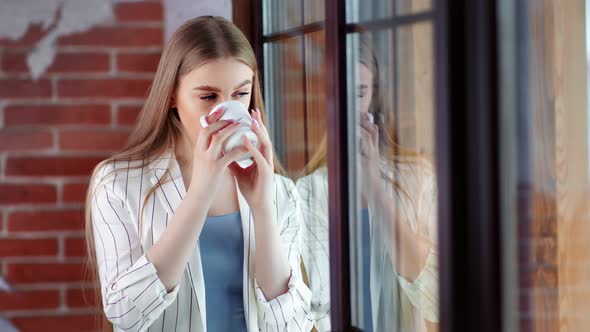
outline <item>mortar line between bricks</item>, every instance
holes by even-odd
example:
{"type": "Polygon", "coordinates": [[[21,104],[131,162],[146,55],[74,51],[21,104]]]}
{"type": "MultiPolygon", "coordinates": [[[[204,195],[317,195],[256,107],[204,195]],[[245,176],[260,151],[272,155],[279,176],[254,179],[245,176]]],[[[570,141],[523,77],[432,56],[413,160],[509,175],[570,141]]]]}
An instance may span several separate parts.
{"type": "Polygon", "coordinates": [[[51,100],[54,104],[55,103],[58,101],[58,84],[57,82],[59,78],[57,77],[51,77],[51,89],[52,95],[51,100]]]}
{"type": "Polygon", "coordinates": [[[111,119],[110,128],[112,129],[117,127],[117,122],[118,108],[118,104],[117,106],[116,102],[111,102],[111,106],[110,111],[111,119]]]}
{"type": "Polygon", "coordinates": [[[68,311],[67,305],[66,302],[66,286],[62,284],[62,285],[59,286],[59,298],[60,304],[58,308],[59,313],[60,312],[64,312],[68,311]]]}
{"type": "MultiPolygon", "coordinates": [[[[16,150],[14,151],[6,151],[5,155],[11,157],[49,157],[49,156],[58,158],[65,157],[85,157],[83,158],[93,157],[98,158],[107,156],[111,151],[107,150],[101,151],[91,151],[87,150],[79,151],[59,151],[59,154],[56,154],[55,151],[40,150],[38,151],[33,150],[25,151],[26,150],[20,151],[16,150]]],[[[105,128],[105,132],[109,132],[114,131],[110,128],[105,128]]],[[[121,128],[120,132],[125,132],[125,130],[121,128]]]]}
{"type": "Polygon", "coordinates": [[[59,234],[57,235],[58,247],[58,253],[57,257],[59,262],[64,262],[65,260],[65,238],[63,234],[59,234]]]}
{"type": "Polygon", "coordinates": [[[59,151],[59,147],[60,143],[59,138],[59,132],[57,128],[52,127],[51,130],[53,141],[53,151],[54,153],[58,153],[59,151]]]}
{"type": "MultiPolygon", "coordinates": [[[[3,206],[4,212],[9,214],[16,213],[29,213],[54,212],[65,211],[74,213],[75,212],[84,212],[84,206],[81,202],[75,206],[69,206],[58,209],[56,208],[55,204],[33,204],[17,206],[3,206]]],[[[67,232],[73,234],[79,234],[79,230],[49,230],[45,231],[25,231],[13,231],[8,233],[13,235],[23,233],[30,234],[43,233],[52,234],[56,232],[67,232]]]]}
{"type": "MultiPolygon", "coordinates": [[[[158,45],[152,44],[143,46],[135,45],[131,46],[125,45],[116,46],[118,45],[102,45],[98,46],[94,45],[59,45],[59,52],[70,53],[79,53],[102,52],[106,52],[112,49],[116,50],[133,51],[144,51],[148,52],[153,51],[162,51],[164,45],[158,45]]],[[[11,53],[23,53],[28,54],[31,50],[31,46],[11,46],[9,47],[3,47],[4,51],[8,51],[11,53]]],[[[0,71],[0,77],[6,73],[0,71]]]]}
{"type": "MultiPolygon", "coordinates": [[[[40,290],[54,290],[63,285],[66,288],[71,288],[75,289],[79,288],[84,289],[84,284],[81,280],[76,282],[41,282],[35,283],[19,284],[13,285],[13,289],[17,291],[40,290]]],[[[85,287],[88,288],[93,288],[91,287],[85,287]]]]}
{"type": "Polygon", "coordinates": [[[62,208],[63,196],[63,191],[64,183],[62,179],[58,179],[55,184],[56,188],[56,207],[60,209],[62,208]]]}
{"type": "Polygon", "coordinates": [[[10,237],[12,239],[26,240],[27,239],[37,239],[58,238],[60,234],[65,237],[72,238],[77,238],[84,237],[85,234],[83,230],[78,231],[68,230],[44,230],[40,231],[34,230],[28,230],[24,231],[17,231],[7,232],[6,237],[10,237]]]}
{"type": "Polygon", "coordinates": [[[93,28],[104,28],[115,29],[122,28],[120,29],[131,28],[142,28],[153,29],[164,28],[164,24],[163,20],[147,20],[145,21],[120,21],[99,23],[93,26],[93,28]]]}
{"type": "Polygon", "coordinates": [[[18,205],[13,205],[15,204],[4,206],[0,206],[7,212],[23,212],[28,211],[32,212],[47,211],[59,211],[76,210],[84,207],[84,203],[66,203],[61,207],[56,207],[55,203],[51,203],[47,204],[43,204],[25,205],[26,204],[18,205]]]}
{"type": "Polygon", "coordinates": [[[0,181],[3,183],[5,179],[5,175],[6,163],[6,159],[5,154],[0,154],[0,181]]]}
{"type": "Polygon", "coordinates": [[[117,71],[117,67],[118,65],[116,59],[117,61],[117,52],[114,50],[110,50],[109,53],[110,72],[109,72],[113,77],[116,76],[117,71]]]}
{"type": "Polygon", "coordinates": [[[62,261],[58,259],[54,254],[50,256],[40,256],[26,257],[22,256],[18,257],[3,257],[3,261],[8,264],[68,264],[84,264],[87,259],[80,257],[74,257],[65,259],[62,261]]]}
{"type": "Polygon", "coordinates": [[[3,128],[4,126],[4,114],[5,102],[1,101],[0,102],[0,128],[3,128]]]}
{"type": "MultiPolygon", "coordinates": [[[[137,103],[138,106],[143,105],[146,97],[126,98],[120,98],[116,97],[102,96],[104,97],[82,98],[61,98],[56,102],[49,99],[37,100],[33,103],[31,99],[12,99],[10,105],[11,106],[22,106],[20,107],[46,105],[49,103],[53,106],[63,104],[63,105],[94,104],[105,104],[105,99],[117,100],[117,101],[129,103],[137,103]]],[[[147,89],[146,92],[147,95],[147,89]]]]}
{"type": "MultiPolygon", "coordinates": [[[[39,176],[11,176],[10,178],[6,178],[3,184],[16,185],[22,185],[31,184],[31,182],[36,182],[33,184],[44,185],[56,185],[58,179],[59,181],[59,176],[50,177],[44,176],[43,177],[39,176]]],[[[68,177],[68,180],[74,182],[84,182],[89,181],[90,177],[90,173],[89,175],[85,176],[68,177]]],[[[42,202],[38,204],[43,204],[42,202]]]]}
{"type": "MultiPolygon", "coordinates": [[[[136,52],[140,53],[145,52],[163,52],[163,46],[144,46],[146,47],[138,46],[123,46],[119,47],[111,46],[93,46],[89,45],[87,46],[79,45],[75,46],[71,45],[69,46],[60,46],[60,52],[69,52],[73,53],[90,52],[106,52],[113,51],[122,52],[120,51],[129,52],[136,52]]],[[[24,48],[24,50],[29,50],[28,48],[24,48]]]]}
{"type": "MultiPolygon", "coordinates": [[[[154,76],[155,72],[140,72],[118,71],[113,73],[109,72],[77,72],[69,73],[65,72],[44,74],[39,80],[50,80],[52,87],[52,96],[48,99],[57,100],[58,96],[57,86],[58,88],[57,80],[137,80],[152,80],[154,76]]],[[[29,73],[12,73],[2,78],[5,80],[20,80],[27,81],[31,79],[29,73]]]]}
{"type": "Polygon", "coordinates": [[[7,221],[8,217],[8,213],[3,208],[2,211],[2,235],[5,236],[8,234],[8,229],[7,231],[8,223],[7,221]]]}
{"type": "Polygon", "coordinates": [[[72,316],[87,314],[94,314],[96,309],[90,308],[70,308],[65,311],[57,311],[54,309],[47,309],[25,310],[2,311],[2,316],[6,318],[34,317],[41,316],[59,317],[64,316],[72,316]]]}
{"type": "MultiPolygon", "coordinates": [[[[63,98],[59,98],[58,104],[70,105],[87,104],[99,104],[103,105],[107,104],[104,97],[80,98],[65,98],[61,97],[63,98]]],[[[51,99],[43,98],[34,99],[18,98],[12,99],[6,99],[8,106],[34,106],[45,105],[49,102],[53,102],[51,99]]],[[[138,97],[134,98],[110,98],[115,99],[119,102],[136,103],[143,103],[144,99],[143,97],[138,97]]]]}

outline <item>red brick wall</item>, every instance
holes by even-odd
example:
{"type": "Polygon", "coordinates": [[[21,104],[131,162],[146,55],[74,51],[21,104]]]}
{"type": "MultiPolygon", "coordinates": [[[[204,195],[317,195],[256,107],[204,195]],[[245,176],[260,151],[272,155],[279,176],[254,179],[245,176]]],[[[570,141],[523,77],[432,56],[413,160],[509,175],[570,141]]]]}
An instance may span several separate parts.
{"type": "Polygon", "coordinates": [[[120,4],[115,7],[116,22],[98,26],[86,32],[62,37],[58,42],[57,56],[48,70],[38,81],[31,81],[25,57],[46,32],[39,26],[31,26],[24,37],[18,41],[0,39],[0,274],[14,287],[12,292],[0,292],[0,315],[9,318],[15,326],[23,331],[89,331],[94,325],[93,311],[82,297],[83,268],[85,261],[83,202],[89,173],[95,164],[121,147],[130,131],[156,67],[163,43],[163,20],[162,5],[159,1],[120,4]]]}

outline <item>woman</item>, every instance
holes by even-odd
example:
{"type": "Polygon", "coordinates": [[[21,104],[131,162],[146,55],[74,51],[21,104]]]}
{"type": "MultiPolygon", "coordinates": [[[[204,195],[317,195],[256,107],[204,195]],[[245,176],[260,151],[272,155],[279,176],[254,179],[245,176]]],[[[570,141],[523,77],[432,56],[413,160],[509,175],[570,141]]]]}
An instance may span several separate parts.
{"type": "Polygon", "coordinates": [[[174,33],[164,50],[139,120],[122,152],[100,163],[95,169],[87,198],[86,227],[90,258],[98,275],[104,312],[116,331],[144,331],[149,328],[160,331],[308,331],[311,324],[306,316],[311,295],[299,272],[300,217],[298,196],[292,181],[275,173],[280,171],[265,125],[258,70],[253,52],[246,38],[232,23],[220,17],[200,17],[187,22],[174,33]],[[230,121],[218,121],[224,110],[207,116],[208,127],[204,128],[199,125],[200,116],[208,114],[215,105],[226,100],[238,100],[251,109],[252,128],[261,143],[259,150],[246,140],[243,147],[224,154],[221,145],[240,125],[230,121]],[[253,154],[254,164],[244,170],[235,162],[248,153],[253,154]]]}
{"type": "MultiPolygon", "coordinates": [[[[360,39],[358,53],[356,104],[360,121],[358,129],[360,136],[357,175],[362,200],[361,204],[362,210],[360,221],[356,228],[362,237],[360,252],[356,253],[362,262],[361,271],[355,278],[362,278],[362,318],[359,323],[364,331],[417,331],[436,330],[438,318],[438,284],[435,211],[436,197],[434,173],[426,160],[415,153],[400,146],[394,131],[393,115],[385,109],[382,97],[377,58],[370,45],[369,39],[363,34],[360,39]]],[[[302,254],[304,265],[312,292],[312,316],[318,331],[330,331],[330,312],[328,238],[328,219],[327,146],[325,136],[317,152],[306,167],[305,176],[296,183],[302,202],[304,225],[304,243],[302,254]]]]}

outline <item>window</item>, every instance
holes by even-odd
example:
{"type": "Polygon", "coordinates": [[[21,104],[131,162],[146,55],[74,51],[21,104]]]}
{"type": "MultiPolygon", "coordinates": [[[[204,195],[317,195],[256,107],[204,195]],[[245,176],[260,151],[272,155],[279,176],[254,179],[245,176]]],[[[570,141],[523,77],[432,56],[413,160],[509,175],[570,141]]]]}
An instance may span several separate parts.
{"type": "Polygon", "coordinates": [[[344,250],[350,250],[347,298],[351,319],[349,323],[366,331],[395,330],[437,330],[438,314],[438,258],[436,224],[436,177],[434,164],[434,120],[433,15],[429,1],[347,1],[347,41],[343,52],[348,64],[345,74],[348,89],[337,95],[327,92],[326,62],[327,56],[323,1],[263,1],[262,38],[263,50],[265,103],[277,152],[288,173],[296,182],[302,199],[305,223],[302,260],[313,294],[312,313],[320,331],[331,330],[330,309],[344,293],[330,294],[334,253],[329,242],[330,233],[348,226],[351,240],[344,250]],[[341,192],[351,194],[342,208],[349,212],[343,223],[334,228],[330,221],[329,173],[333,172],[328,162],[333,156],[334,145],[329,142],[329,126],[343,126],[350,128],[349,134],[337,136],[349,147],[344,157],[351,166],[346,168],[349,187],[343,186],[341,192]],[[342,111],[342,124],[330,123],[327,103],[347,99],[348,107],[342,111]],[[375,126],[374,141],[367,135],[369,126],[375,126]],[[417,290],[420,283],[427,286],[417,290]],[[367,177],[369,170],[374,177],[367,177]]]}

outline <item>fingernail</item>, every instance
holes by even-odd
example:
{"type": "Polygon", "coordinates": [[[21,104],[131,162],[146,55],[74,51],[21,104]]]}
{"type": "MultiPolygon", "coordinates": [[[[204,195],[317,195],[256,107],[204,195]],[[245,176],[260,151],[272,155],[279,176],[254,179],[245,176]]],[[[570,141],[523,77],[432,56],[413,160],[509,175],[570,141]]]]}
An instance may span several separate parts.
{"type": "Polygon", "coordinates": [[[221,107],[217,109],[213,114],[214,115],[218,115],[224,112],[225,108],[223,107],[221,107]]]}

